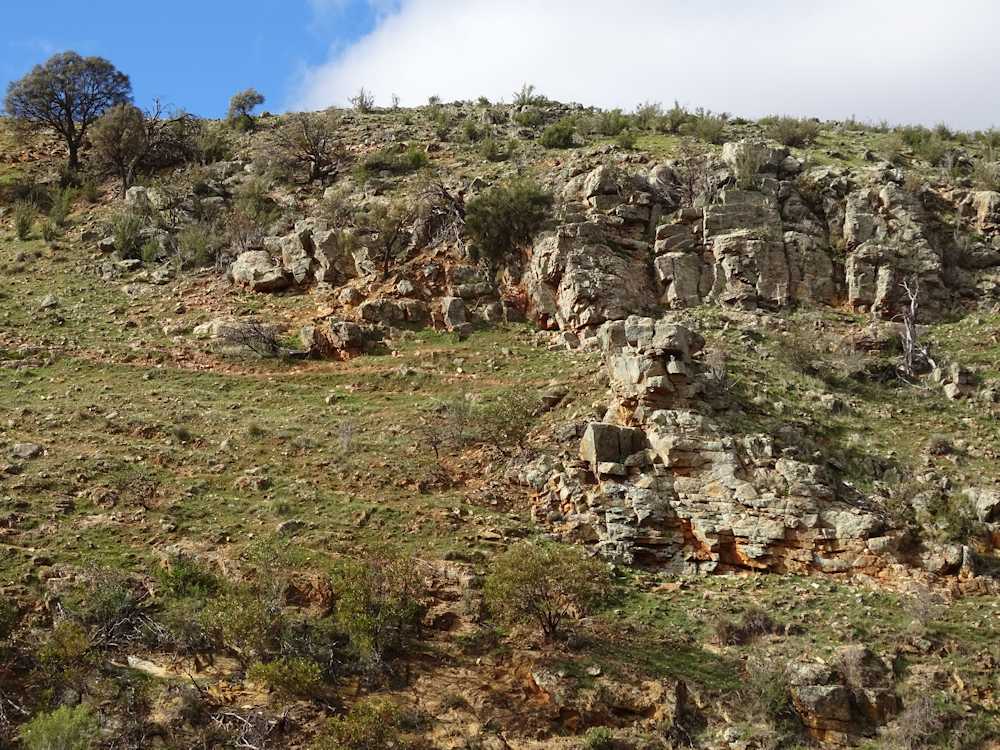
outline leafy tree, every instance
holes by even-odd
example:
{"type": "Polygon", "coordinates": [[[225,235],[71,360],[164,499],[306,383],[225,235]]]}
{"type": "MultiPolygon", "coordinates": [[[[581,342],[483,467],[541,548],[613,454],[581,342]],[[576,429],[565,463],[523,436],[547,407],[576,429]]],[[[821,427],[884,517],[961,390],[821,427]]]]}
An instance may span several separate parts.
{"type": "Polygon", "coordinates": [[[524,179],[486,191],[468,202],[466,210],[466,227],[472,241],[472,248],[475,256],[484,258],[494,265],[513,250],[530,242],[545,220],[553,197],[535,183],[524,179]]]}
{"type": "Polygon", "coordinates": [[[398,200],[387,203],[381,202],[373,205],[361,216],[361,222],[369,237],[369,244],[382,258],[382,275],[384,280],[388,277],[394,261],[410,241],[410,230],[416,218],[416,209],[412,204],[404,200],[398,200]]]}
{"type": "Polygon", "coordinates": [[[103,167],[118,178],[123,195],[134,182],[140,169],[166,166],[194,157],[197,150],[194,133],[195,122],[191,115],[166,113],[158,100],[150,112],[145,113],[133,104],[120,104],[109,110],[95,123],[91,139],[96,157],[103,167]]]}
{"type": "Polygon", "coordinates": [[[91,125],[109,109],[131,101],[131,84],[128,76],[120,72],[108,61],[99,57],[83,57],[71,51],[55,55],[43,64],[35,66],[25,77],[10,84],[5,101],[6,112],[19,121],[50,127],[63,138],[69,150],[68,169],[74,173],[79,167],[79,150],[91,125]]]}
{"type": "Polygon", "coordinates": [[[255,89],[251,87],[235,94],[231,99],[227,116],[227,120],[232,124],[239,125],[249,128],[253,123],[252,111],[264,104],[266,98],[255,89]]]}
{"type": "Polygon", "coordinates": [[[547,543],[537,544],[525,541],[513,546],[495,560],[492,571],[485,581],[485,598],[492,612],[501,620],[511,623],[534,623],[540,626],[547,639],[558,636],[566,620],[583,616],[608,590],[610,579],[606,567],[599,561],[589,558],[584,550],[575,546],[547,543]]]}

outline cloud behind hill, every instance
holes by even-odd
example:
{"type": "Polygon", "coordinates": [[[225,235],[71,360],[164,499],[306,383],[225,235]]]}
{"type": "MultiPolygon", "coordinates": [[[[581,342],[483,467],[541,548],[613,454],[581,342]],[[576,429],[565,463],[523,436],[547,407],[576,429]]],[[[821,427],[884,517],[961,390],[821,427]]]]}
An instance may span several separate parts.
{"type": "MultiPolygon", "coordinates": [[[[644,100],[681,103],[749,116],[779,113],[901,122],[947,123],[964,128],[986,128],[1000,121],[994,86],[1000,75],[1000,55],[995,55],[995,31],[1000,25],[1000,4],[987,0],[954,0],[948,4],[923,0],[844,0],[834,3],[788,0],[466,0],[375,0],[373,29],[351,44],[332,47],[329,60],[305,72],[292,107],[310,109],[343,104],[363,85],[385,105],[397,93],[405,105],[421,104],[432,94],[444,99],[507,98],[525,81],[554,99],[630,109],[644,100]]],[[[343,0],[311,0],[333,13],[343,0]]]]}

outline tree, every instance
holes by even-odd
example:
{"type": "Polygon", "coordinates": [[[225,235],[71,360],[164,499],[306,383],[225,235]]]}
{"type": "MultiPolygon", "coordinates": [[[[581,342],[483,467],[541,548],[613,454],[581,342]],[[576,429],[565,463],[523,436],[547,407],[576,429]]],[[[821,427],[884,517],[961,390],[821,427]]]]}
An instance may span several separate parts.
{"type": "Polygon", "coordinates": [[[71,51],[55,55],[43,64],[35,66],[25,77],[10,84],[5,101],[5,110],[17,120],[49,127],[63,138],[69,150],[68,169],[74,173],[79,167],[79,150],[91,125],[110,108],[130,101],[132,88],[128,76],[120,72],[108,61],[99,57],[83,57],[71,51]]]}
{"type": "Polygon", "coordinates": [[[580,547],[550,543],[535,543],[524,541],[513,546],[495,559],[492,571],[486,579],[484,593],[490,609],[500,620],[511,623],[532,622],[540,626],[546,638],[554,638],[560,633],[563,623],[568,619],[581,617],[608,592],[610,580],[606,565],[589,557],[580,547]]]}
{"type": "Polygon", "coordinates": [[[408,243],[410,239],[410,230],[416,218],[416,210],[410,203],[403,201],[394,201],[390,203],[376,203],[363,216],[361,222],[369,236],[369,243],[382,257],[382,279],[388,278],[394,259],[408,243]]]}
{"type": "Polygon", "coordinates": [[[172,114],[165,112],[160,102],[156,101],[152,110],[146,114],[133,104],[120,104],[109,110],[94,124],[91,140],[96,158],[105,169],[119,178],[123,195],[133,183],[139,170],[145,168],[159,168],[195,157],[194,129],[196,124],[194,118],[184,113],[172,114]]]}
{"type": "Polygon", "coordinates": [[[515,250],[529,243],[545,220],[553,200],[551,196],[535,183],[521,179],[506,185],[491,189],[469,201],[466,208],[466,227],[472,241],[474,256],[484,258],[492,266],[515,250]]]}
{"type": "Polygon", "coordinates": [[[337,117],[330,113],[301,113],[290,116],[275,132],[275,143],[286,161],[305,165],[309,170],[309,182],[319,181],[324,182],[333,178],[337,173],[342,153],[342,149],[336,139],[337,117]]]}
{"type": "Polygon", "coordinates": [[[227,118],[231,124],[252,125],[253,119],[252,114],[253,110],[265,103],[265,97],[252,87],[236,94],[231,98],[227,118]]]}

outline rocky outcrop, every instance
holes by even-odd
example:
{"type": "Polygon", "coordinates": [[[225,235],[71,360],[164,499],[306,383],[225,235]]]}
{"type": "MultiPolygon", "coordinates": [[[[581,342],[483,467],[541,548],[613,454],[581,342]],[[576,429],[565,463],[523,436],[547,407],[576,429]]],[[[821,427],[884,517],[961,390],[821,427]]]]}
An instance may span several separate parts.
{"type": "Polygon", "coordinates": [[[229,268],[229,278],[234,284],[244,286],[255,292],[275,292],[284,290],[291,284],[290,279],[284,268],[276,265],[273,261],[270,253],[264,250],[251,250],[238,256],[229,268]]]}

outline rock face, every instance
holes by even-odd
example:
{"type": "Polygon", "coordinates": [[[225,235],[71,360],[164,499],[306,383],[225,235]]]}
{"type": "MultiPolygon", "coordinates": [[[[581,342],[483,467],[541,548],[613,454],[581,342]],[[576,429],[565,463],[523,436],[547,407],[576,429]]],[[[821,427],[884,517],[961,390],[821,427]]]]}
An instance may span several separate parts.
{"type": "Polygon", "coordinates": [[[684,573],[748,570],[876,574],[899,565],[886,551],[892,544],[870,545],[868,540],[884,535],[882,518],[846,500],[820,467],[780,452],[769,435],[730,436],[703,414],[705,379],[694,356],[705,343],[698,334],[669,320],[633,317],[603,325],[598,337],[604,349],[612,399],[603,422],[588,425],[580,447],[580,461],[567,461],[557,466],[536,496],[536,516],[540,519],[559,518],[557,529],[567,538],[592,543],[608,558],[684,573]]]}
{"type": "Polygon", "coordinates": [[[760,170],[747,190],[734,187],[740,154],[748,144],[725,145],[721,163],[708,165],[714,184],[694,207],[678,208],[684,188],[681,165],[670,163],[631,176],[605,165],[572,178],[562,192],[560,224],[536,240],[524,280],[531,315],[544,327],[575,331],[583,340],[605,322],[708,303],[728,305],[744,309],[775,308],[793,304],[847,304],[888,318],[899,313],[906,301],[902,282],[919,285],[921,313],[927,318],[940,314],[960,295],[986,298],[998,289],[998,279],[980,272],[1000,266],[1000,193],[972,193],[956,208],[984,238],[960,242],[937,228],[940,222],[925,206],[923,196],[904,187],[901,173],[885,163],[863,172],[819,166],[802,173],[802,165],[782,149],[762,148],[760,170]]]}
{"type": "Polygon", "coordinates": [[[284,269],[275,265],[269,253],[263,250],[253,250],[241,254],[233,263],[229,270],[229,276],[234,284],[245,286],[256,292],[277,292],[285,289],[290,285],[290,280],[284,269]]]}

